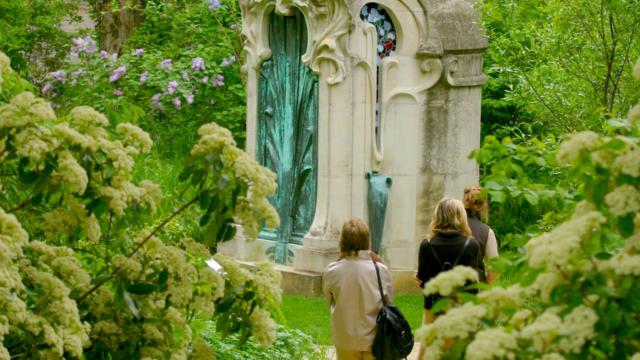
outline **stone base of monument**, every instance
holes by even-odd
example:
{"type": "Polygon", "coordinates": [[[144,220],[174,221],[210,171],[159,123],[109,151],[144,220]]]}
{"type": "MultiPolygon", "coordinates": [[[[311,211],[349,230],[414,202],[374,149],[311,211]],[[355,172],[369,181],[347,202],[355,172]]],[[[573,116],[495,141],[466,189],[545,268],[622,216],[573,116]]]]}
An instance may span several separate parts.
{"type": "MultiPolygon", "coordinates": [[[[322,274],[318,273],[299,271],[295,270],[291,267],[278,264],[273,264],[274,268],[281,273],[281,288],[284,294],[291,295],[301,295],[311,297],[322,297],[322,274]]],[[[247,261],[241,261],[239,262],[245,266],[252,267],[256,263],[247,261]]]]}
{"type": "MultiPolygon", "coordinates": [[[[284,294],[317,297],[322,296],[322,271],[317,269],[325,269],[328,264],[338,258],[339,253],[337,248],[310,248],[294,245],[289,245],[295,255],[290,267],[281,264],[271,263],[282,275],[281,287],[284,294]]],[[[269,260],[266,250],[273,246],[275,242],[259,239],[248,242],[244,237],[240,226],[237,235],[233,240],[218,244],[218,253],[234,257],[244,265],[250,267],[259,261],[269,260]]],[[[414,271],[409,269],[391,269],[392,280],[395,293],[419,293],[420,291],[414,279],[414,271]]],[[[394,257],[411,256],[400,250],[394,251],[385,251],[383,258],[393,262],[401,262],[394,257]]],[[[316,244],[311,240],[312,245],[316,244]]]]}
{"type": "MultiPolygon", "coordinates": [[[[278,264],[273,264],[274,268],[280,272],[282,277],[281,288],[284,294],[291,295],[299,295],[311,297],[319,297],[323,296],[322,291],[322,273],[299,271],[291,267],[278,264]]],[[[420,291],[415,281],[413,271],[396,271],[392,270],[391,272],[394,290],[395,294],[406,293],[419,293],[420,291]]],[[[238,261],[243,265],[249,267],[254,266],[255,262],[249,261],[238,261]]]]}

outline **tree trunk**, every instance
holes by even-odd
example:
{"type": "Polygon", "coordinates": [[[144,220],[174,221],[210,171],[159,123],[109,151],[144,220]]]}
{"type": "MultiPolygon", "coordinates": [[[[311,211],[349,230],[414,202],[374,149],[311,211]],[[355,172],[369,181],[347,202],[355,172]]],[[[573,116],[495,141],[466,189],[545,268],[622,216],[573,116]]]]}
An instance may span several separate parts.
{"type": "Polygon", "coordinates": [[[94,5],[97,21],[97,28],[100,34],[100,48],[110,53],[120,53],[125,42],[143,20],[143,12],[145,4],[145,0],[95,0],[94,5]],[[114,3],[118,7],[112,7],[114,3]]]}

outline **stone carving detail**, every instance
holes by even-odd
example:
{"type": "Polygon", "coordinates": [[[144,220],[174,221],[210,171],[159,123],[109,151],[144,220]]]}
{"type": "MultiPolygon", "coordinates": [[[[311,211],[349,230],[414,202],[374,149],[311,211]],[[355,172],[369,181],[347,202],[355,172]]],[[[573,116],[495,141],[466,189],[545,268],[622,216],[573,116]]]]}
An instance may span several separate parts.
{"type": "Polygon", "coordinates": [[[336,84],[344,80],[350,70],[350,60],[347,49],[346,36],[350,30],[353,22],[352,17],[344,0],[239,0],[242,13],[243,25],[244,47],[247,53],[247,65],[256,69],[260,67],[263,61],[271,56],[268,42],[267,29],[268,15],[272,11],[285,16],[290,15],[294,8],[299,9],[303,14],[307,23],[309,40],[307,50],[301,60],[316,73],[320,73],[320,61],[330,61],[334,66],[334,73],[326,79],[329,84],[336,84]]]}
{"type": "Polygon", "coordinates": [[[443,58],[445,75],[447,82],[450,86],[457,87],[462,87],[479,86],[485,83],[486,77],[482,71],[482,54],[468,54],[464,55],[448,55],[443,58]]]}

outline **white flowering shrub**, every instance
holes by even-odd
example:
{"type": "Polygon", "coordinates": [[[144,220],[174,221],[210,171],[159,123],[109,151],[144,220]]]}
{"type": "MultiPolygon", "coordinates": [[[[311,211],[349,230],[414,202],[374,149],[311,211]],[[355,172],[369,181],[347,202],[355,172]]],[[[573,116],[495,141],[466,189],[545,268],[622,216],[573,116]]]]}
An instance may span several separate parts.
{"type": "MultiPolygon", "coordinates": [[[[560,164],[568,166],[569,175],[582,185],[576,191],[581,200],[568,218],[548,231],[532,238],[525,245],[525,254],[510,270],[517,270],[513,285],[506,287],[497,286],[483,289],[476,295],[460,292],[467,272],[463,267],[458,267],[425,284],[425,293],[437,292],[448,298],[441,300],[436,306],[447,311],[432,323],[420,328],[415,337],[426,344],[425,359],[457,358],[474,359],[623,359],[640,357],[640,308],[637,300],[640,296],[640,141],[638,135],[640,104],[629,113],[625,136],[604,136],[591,132],[582,132],[568,137],[560,146],[557,159],[560,164]],[[444,278],[452,280],[444,284],[444,278]]],[[[635,68],[635,75],[640,81],[640,60],[635,68]]]]}
{"type": "Polygon", "coordinates": [[[212,351],[190,325],[195,318],[218,319],[222,332],[236,332],[245,338],[252,335],[265,347],[274,340],[276,325],[267,311],[280,301],[279,274],[264,264],[253,270],[243,269],[231,259],[216,256],[225,269],[222,273],[214,271],[204,261],[212,256],[209,249],[217,243],[233,237],[236,224],[244,224],[246,237],[254,236],[262,225],[275,226],[279,220],[266,198],[275,192],[274,175],[236,148],[230,132],[214,124],[203,126],[181,179],[188,183],[184,192],[190,199],[166,219],[145,225],[136,213],[154,213],[162,196],[160,188],[149,180],[135,181],[132,174],[137,156],[150,151],[152,144],[149,135],[134,125],[122,122],[113,127],[104,115],[86,106],[75,107],[66,116],[57,116],[48,102],[20,89],[19,79],[11,69],[7,57],[0,52],[0,95],[13,95],[7,103],[0,101],[0,360],[19,357],[42,358],[212,358],[212,351]],[[196,203],[200,211],[200,225],[206,227],[205,245],[186,238],[178,246],[166,244],[158,238],[159,231],[175,217],[196,203]]]}

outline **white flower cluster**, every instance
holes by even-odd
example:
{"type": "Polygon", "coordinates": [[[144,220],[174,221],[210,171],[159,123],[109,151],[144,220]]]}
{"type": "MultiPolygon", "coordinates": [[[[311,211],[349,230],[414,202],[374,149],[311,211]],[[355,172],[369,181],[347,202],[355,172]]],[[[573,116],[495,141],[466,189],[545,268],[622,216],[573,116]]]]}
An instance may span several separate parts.
{"type": "Polygon", "coordinates": [[[465,359],[470,360],[512,359],[516,359],[516,354],[519,348],[515,334],[512,332],[508,332],[501,327],[483,330],[478,332],[473,340],[468,346],[465,355],[465,359]]]}
{"type": "Polygon", "coordinates": [[[268,169],[261,166],[245,152],[237,148],[230,131],[214,123],[210,123],[202,126],[198,131],[200,138],[191,150],[191,155],[197,157],[220,156],[226,168],[232,169],[237,179],[247,182],[248,188],[246,197],[240,197],[235,209],[235,213],[239,221],[243,226],[245,236],[249,238],[255,238],[262,227],[263,221],[267,228],[274,228],[278,226],[279,220],[278,214],[267,199],[276,192],[275,174],[268,169]]]}
{"type": "Polygon", "coordinates": [[[2,93],[3,89],[4,79],[5,73],[9,73],[13,71],[12,70],[10,66],[10,59],[4,53],[0,52],[0,93],[2,93]]]}
{"type": "Polygon", "coordinates": [[[456,266],[451,270],[439,273],[437,276],[425,283],[423,293],[427,295],[439,294],[445,296],[449,296],[455,291],[465,286],[469,282],[478,282],[478,274],[476,270],[470,267],[464,266],[456,266]]]}
{"type": "Polygon", "coordinates": [[[216,254],[215,258],[224,269],[225,278],[229,283],[242,286],[255,292],[255,297],[258,305],[250,315],[251,334],[255,337],[258,342],[264,346],[268,346],[275,340],[276,334],[276,325],[269,315],[268,311],[263,308],[266,305],[278,305],[281,300],[281,295],[280,282],[281,276],[279,272],[275,270],[271,264],[267,262],[262,262],[251,268],[242,266],[232,259],[221,254],[216,254]]]}
{"type": "Polygon", "coordinates": [[[100,195],[114,214],[119,216],[133,203],[145,205],[153,212],[161,195],[159,186],[149,181],[144,181],[137,185],[131,182],[134,162],[132,156],[149,151],[152,145],[149,135],[134,125],[122,123],[117,126],[116,133],[122,134],[122,141],[113,139],[107,128],[109,122],[104,115],[87,106],[80,106],[71,110],[68,116],[58,119],[47,101],[28,92],[24,92],[14,97],[9,103],[0,106],[0,128],[6,136],[0,140],[3,149],[8,144],[14,145],[16,156],[29,160],[29,167],[37,171],[42,171],[52,159],[56,164],[51,176],[45,179],[52,187],[61,189],[64,202],[44,215],[44,230],[50,238],[58,234],[72,234],[79,228],[94,242],[102,236],[98,219],[86,209],[86,204],[78,199],[89,190],[100,195]]]}
{"type": "Polygon", "coordinates": [[[602,224],[606,222],[606,218],[599,212],[593,211],[582,215],[577,216],[555,228],[551,232],[545,233],[528,241],[525,247],[527,251],[527,257],[529,261],[529,265],[535,268],[546,266],[564,268],[571,265],[569,259],[576,255],[580,250],[582,240],[599,230],[602,224]]]}
{"type": "Polygon", "coordinates": [[[640,191],[635,187],[627,183],[616,188],[605,196],[605,202],[612,214],[621,217],[631,213],[637,213],[640,209],[640,191]]]}
{"type": "Polygon", "coordinates": [[[71,292],[86,289],[90,282],[90,278],[70,249],[51,247],[39,242],[29,243],[27,234],[15,217],[6,213],[0,207],[0,282],[0,350],[0,358],[9,359],[11,355],[3,345],[5,336],[24,334],[34,340],[22,348],[32,357],[45,358],[61,358],[66,355],[76,358],[82,357],[83,350],[89,343],[89,325],[81,322],[79,312],[75,302],[70,297],[71,292]],[[46,301],[28,302],[25,299],[32,294],[37,294],[46,301]],[[58,277],[64,277],[64,282],[58,277]]]}
{"type": "Polygon", "coordinates": [[[583,132],[577,133],[571,136],[561,144],[557,157],[558,162],[561,164],[568,164],[579,158],[580,154],[596,147],[600,144],[600,137],[595,133],[591,131],[585,131],[583,132]]]}
{"type": "MultiPolygon", "coordinates": [[[[615,171],[635,177],[640,177],[640,146],[632,141],[626,140],[624,150],[613,154],[614,159],[611,168],[615,171]]],[[[639,112],[638,116],[640,116],[640,105],[635,108],[639,112]]],[[[610,163],[606,165],[612,164],[610,163]]]]}
{"type": "MultiPolygon", "coordinates": [[[[138,294],[132,289],[128,296],[130,300],[129,310],[114,315],[113,310],[116,299],[111,291],[97,291],[91,295],[89,301],[93,310],[92,314],[98,318],[91,332],[92,339],[100,341],[115,351],[128,343],[144,343],[145,347],[141,352],[141,357],[157,358],[171,352],[174,359],[187,359],[194,339],[188,321],[192,311],[196,310],[201,316],[213,317],[216,301],[224,295],[225,282],[221,275],[206,266],[197,267],[189,261],[184,251],[176,247],[163,244],[159,239],[152,237],[145,244],[139,252],[133,256],[115,255],[111,260],[112,267],[118,269],[117,275],[132,284],[150,284],[149,279],[164,277],[164,284],[148,294],[138,294]],[[179,339],[174,336],[175,332],[183,335],[179,339]]],[[[205,350],[199,342],[192,350],[197,353],[205,350]]],[[[138,241],[147,236],[144,232],[138,241]]]]}

